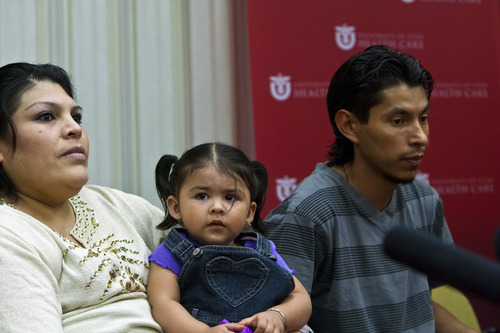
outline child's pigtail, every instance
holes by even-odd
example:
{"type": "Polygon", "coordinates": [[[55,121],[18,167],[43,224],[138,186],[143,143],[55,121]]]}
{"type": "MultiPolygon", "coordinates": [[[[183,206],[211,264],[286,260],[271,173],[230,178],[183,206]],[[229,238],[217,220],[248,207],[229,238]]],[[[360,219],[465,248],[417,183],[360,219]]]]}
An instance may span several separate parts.
{"type": "Polygon", "coordinates": [[[250,186],[254,187],[254,195],[252,199],[256,204],[257,206],[252,223],[254,230],[266,236],[265,228],[264,224],[260,215],[262,210],[265,203],[266,196],[268,184],[268,175],[265,166],[261,163],[257,161],[252,161],[251,165],[253,173],[252,182],[254,183],[250,186]]]}
{"type": "Polygon", "coordinates": [[[167,200],[170,195],[178,195],[175,190],[175,180],[178,173],[175,169],[175,162],[179,159],[174,155],[165,155],[161,157],[156,166],[155,172],[156,184],[157,193],[164,209],[165,215],[164,220],[156,228],[163,230],[168,229],[174,226],[177,222],[169,213],[167,205],[167,200]]]}

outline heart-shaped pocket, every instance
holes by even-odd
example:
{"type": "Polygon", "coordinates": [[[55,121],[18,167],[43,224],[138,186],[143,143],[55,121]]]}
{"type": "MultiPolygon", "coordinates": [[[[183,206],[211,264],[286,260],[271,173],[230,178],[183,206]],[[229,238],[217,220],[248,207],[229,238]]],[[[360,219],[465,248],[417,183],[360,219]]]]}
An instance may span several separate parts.
{"type": "Polygon", "coordinates": [[[232,259],[228,257],[222,256],[213,259],[207,263],[207,279],[210,286],[215,290],[217,294],[235,308],[257,294],[263,287],[269,275],[269,270],[263,262],[257,258],[248,258],[238,261],[232,259]]]}

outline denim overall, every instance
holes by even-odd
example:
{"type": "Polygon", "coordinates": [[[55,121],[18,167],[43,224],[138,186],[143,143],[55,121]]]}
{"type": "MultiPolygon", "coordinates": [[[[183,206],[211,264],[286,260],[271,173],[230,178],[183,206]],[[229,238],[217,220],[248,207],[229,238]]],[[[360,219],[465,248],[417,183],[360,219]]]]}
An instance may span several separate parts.
{"type": "Polygon", "coordinates": [[[244,318],[266,310],[281,303],[295,287],[292,275],[284,268],[276,263],[276,258],[271,253],[271,245],[265,237],[257,233],[241,233],[235,241],[239,244],[241,238],[247,236],[257,237],[256,250],[248,247],[209,245],[195,248],[191,241],[183,238],[179,233],[183,228],[175,228],[170,231],[164,242],[165,246],[180,260],[183,266],[179,279],[181,303],[193,317],[211,326],[215,326],[225,319],[231,322],[237,322],[244,318]]]}

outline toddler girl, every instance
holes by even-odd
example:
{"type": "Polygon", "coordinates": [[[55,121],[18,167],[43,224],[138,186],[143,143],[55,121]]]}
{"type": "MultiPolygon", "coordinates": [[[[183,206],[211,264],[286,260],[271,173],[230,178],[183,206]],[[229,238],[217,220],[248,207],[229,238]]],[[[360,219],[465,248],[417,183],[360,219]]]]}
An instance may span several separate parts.
{"type": "Polygon", "coordinates": [[[207,143],[195,147],[185,152],[180,159],[172,155],[164,155],[156,166],[156,184],[159,196],[165,209],[165,220],[157,227],[161,229],[172,228],[164,242],[149,257],[151,264],[148,285],[148,297],[152,307],[153,316],[165,332],[239,332],[250,327],[257,333],[296,331],[305,325],[311,313],[310,299],[305,289],[275,250],[275,245],[263,236],[264,228],[260,215],[267,187],[267,173],[263,165],[256,161],[251,161],[237,148],[220,143],[207,143]]]}

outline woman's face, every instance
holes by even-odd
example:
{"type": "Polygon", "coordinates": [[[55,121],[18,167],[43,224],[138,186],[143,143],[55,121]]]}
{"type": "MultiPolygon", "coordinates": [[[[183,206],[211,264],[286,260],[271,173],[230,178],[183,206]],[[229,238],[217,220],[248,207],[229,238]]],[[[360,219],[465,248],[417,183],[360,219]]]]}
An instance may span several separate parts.
{"type": "Polygon", "coordinates": [[[18,190],[19,199],[28,198],[46,202],[55,202],[66,199],[78,193],[81,188],[88,180],[87,165],[89,146],[88,138],[81,125],[82,110],[70,96],[57,84],[47,81],[41,81],[22,95],[20,106],[14,113],[12,118],[16,131],[16,147],[14,152],[12,145],[12,138],[5,140],[0,138],[0,162],[3,168],[18,190]]]}

